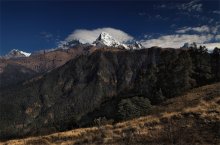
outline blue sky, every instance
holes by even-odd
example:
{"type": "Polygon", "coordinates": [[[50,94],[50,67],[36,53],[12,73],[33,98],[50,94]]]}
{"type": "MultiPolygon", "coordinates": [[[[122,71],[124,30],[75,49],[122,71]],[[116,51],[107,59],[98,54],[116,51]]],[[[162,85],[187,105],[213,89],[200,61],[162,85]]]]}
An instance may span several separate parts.
{"type": "MultiPolygon", "coordinates": [[[[210,47],[219,46],[220,38],[220,0],[175,0],[171,1],[165,0],[156,0],[128,1],[124,0],[120,1],[91,1],[51,0],[39,0],[41,1],[25,0],[22,1],[18,0],[0,0],[0,19],[0,55],[2,55],[13,49],[17,49],[29,52],[56,47],[61,41],[65,41],[72,38],[77,38],[86,37],[91,35],[95,37],[100,31],[108,29],[109,33],[114,32],[115,37],[126,37],[141,41],[146,47],[154,46],[155,45],[167,47],[177,47],[183,43],[194,41],[201,44],[205,44],[210,47]]],[[[90,37],[87,39],[91,39],[94,37],[90,37]]]]}

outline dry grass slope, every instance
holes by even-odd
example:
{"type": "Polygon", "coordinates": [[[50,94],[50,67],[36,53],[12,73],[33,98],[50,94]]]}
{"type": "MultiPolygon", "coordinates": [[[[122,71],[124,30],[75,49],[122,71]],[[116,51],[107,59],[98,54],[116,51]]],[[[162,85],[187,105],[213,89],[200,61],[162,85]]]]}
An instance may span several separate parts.
{"type": "Polygon", "coordinates": [[[189,144],[216,145],[220,145],[220,83],[209,85],[194,89],[182,96],[168,100],[161,105],[154,108],[151,114],[147,116],[132,120],[111,125],[106,125],[90,128],[77,129],[65,132],[56,133],[49,135],[16,140],[11,140],[6,142],[2,142],[1,144],[8,145],[20,145],[57,144],[69,145],[70,144],[75,144],[79,145],[83,144],[102,144],[121,145],[125,144],[138,145],[145,145],[143,144],[152,145],[170,144],[184,145],[189,144]]]}

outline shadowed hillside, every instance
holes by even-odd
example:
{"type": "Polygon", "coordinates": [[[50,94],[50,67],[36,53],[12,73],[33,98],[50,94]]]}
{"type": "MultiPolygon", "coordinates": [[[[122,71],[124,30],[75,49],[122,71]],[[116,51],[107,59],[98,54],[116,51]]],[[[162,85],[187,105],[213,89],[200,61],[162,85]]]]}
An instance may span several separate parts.
{"type": "Polygon", "coordinates": [[[164,102],[160,106],[154,107],[148,116],[114,124],[105,124],[104,122],[96,124],[97,127],[77,129],[64,132],[55,133],[47,136],[31,137],[26,139],[12,140],[2,144],[15,144],[13,145],[32,144],[32,145],[39,144],[84,144],[111,144],[116,145],[131,144],[129,145],[138,144],[150,144],[148,145],[173,144],[181,145],[190,144],[217,145],[220,141],[220,106],[220,83],[209,85],[194,89],[182,96],[177,97],[164,102]]]}

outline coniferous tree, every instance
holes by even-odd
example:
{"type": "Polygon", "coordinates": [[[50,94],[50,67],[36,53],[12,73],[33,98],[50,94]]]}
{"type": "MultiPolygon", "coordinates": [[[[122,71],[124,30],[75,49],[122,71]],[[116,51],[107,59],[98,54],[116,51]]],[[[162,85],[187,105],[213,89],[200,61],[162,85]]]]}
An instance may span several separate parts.
{"type": "Polygon", "coordinates": [[[196,48],[192,49],[189,50],[192,61],[192,69],[193,71],[192,76],[196,81],[197,85],[200,86],[206,84],[210,82],[213,76],[212,74],[211,67],[211,59],[210,55],[207,50],[206,47],[202,46],[199,46],[201,47],[194,49],[196,48]]]}
{"type": "Polygon", "coordinates": [[[151,103],[154,104],[158,104],[162,102],[166,99],[165,96],[164,96],[161,88],[157,89],[154,89],[152,93],[153,94],[150,99],[151,103]]]}
{"type": "Polygon", "coordinates": [[[158,69],[156,65],[157,64],[150,64],[146,67],[148,68],[141,69],[139,74],[138,77],[137,82],[137,86],[135,86],[135,87],[139,93],[139,95],[144,96],[149,98],[152,94],[152,92],[156,85],[157,79],[157,75],[158,69]]]}
{"type": "Polygon", "coordinates": [[[162,55],[161,61],[159,65],[159,80],[157,84],[158,88],[161,88],[162,91],[164,96],[170,98],[168,97],[173,97],[182,94],[183,92],[191,87],[191,74],[192,68],[191,59],[187,51],[179,51],[181,52],[174,51],[168,52],[168,51],[163,54],[162,55]]]}
{"type": "Polygon", "coordinates": [[[220,81],[220,49],[216,47],[213,51],[212,56],[212,63],[211,61],[212,65],[212,72],[214,76],[213,79],[213,81],[220,81]]]}

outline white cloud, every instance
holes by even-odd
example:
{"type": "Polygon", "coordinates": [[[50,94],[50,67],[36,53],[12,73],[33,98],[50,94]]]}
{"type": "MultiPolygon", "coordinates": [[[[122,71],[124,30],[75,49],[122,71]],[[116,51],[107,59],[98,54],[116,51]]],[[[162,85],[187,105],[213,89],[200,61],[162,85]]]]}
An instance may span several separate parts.
{"type": "Polygon", "coordinates": [[[220,48],[220,43],[205,43],[202,45],[207,47],[205,48],[208,48],[210,50],[214,49],[216,47],[220,48]]]}
{"type": "Polygon", "coordinates": [[[216,41],[220,41],[220,35],[216,35],[215,38],[216,41]]]}
{"type": "Polygon", "coordinates": [[[215,14],[220,14],[220,11],[216,11],[218,10],[212,12],[215,14]]]}
{"type": "Polygon", "coordinates": [[[200,3],[197,3],[201,0],[194,0],[188,3],[184,3],[180,5],[177,6],[179,10],[184,10],[190,12],[194,12],[192,11],[198,12],[202,12],[202,6],[204,6],[200,3]]]}
{"type": "Polygon", "coordinates": [[[74,31],[73,32],[73,33],[68,36],[65,40],[66,41],[74,40],[75,39],[79,40],[83,43],[91,43],[96,40],[100,33],[102,32],[106,32],[110,34],[114,38],[118,41],[120,42],[124,42],[128,41],[133,40],[133,37],[126,33],[121,30],[113,28],[99,28],[91,30],[85,29],[78,29],[74,31]]]}
{"type": "Polygon", "coordinates": [[[156,38],[152,39],[148,38],[148,40],[142,40],[142,45],[148,48],[154,46],[158,46],[164,48],[164,47],[179,48],[185,44],[183,43],[191,43],[195,42],[199,45],[205,45],[208,49],[212,49],[215,47],[219,47],[220,43],[220,34],[219,36],[220,25],[211,26],[203,25],[204,26],[196,27],[184,27],[179,29],[175,31],[176,33],[176,34],[160,36],[156,38]],[[187,32],[191,32],[190,34],[187,32]]]}
{"type": "Polygon", "coordinates": [[[160,5],[154,5],[154,8],[157,9],[166,8],[168,6],[166,4],[162,4],[160,5]]]}
{"type": "Polygon", "coordinates": [[[204,26],[196,27],[184,27],[177,30],[176,33],[185,33],[190,32],[205,33],[211,33],[215,34],[218,33],[220,26],[220,25],[212,26],[202,25],[204,26]]]}
{"type": "Polygon", "coordinates": [[[203,8],[203,4],[199,1],[201,0],[193,0],[189,2],[183,2],[185,1],[176,4],[172,3],[170,3],[159,5],[155,5],[154,8],[159,9],[163,8],[172,9],[177,9],[181,11],[181,12],[184,11],[187,13],[190,12],[202,12],[203,8]]]}
{"type": "Polygon", "coordinates": [[[219,31],[220,27],[220,25],[215,25],[217,26],[211,27],[212,34],[213,33],[215,34],[220,33],[220,29],[219,31]]]}
{"type": "Polygon", "coordinates": [[[54,39],[54,35],[52,33],[48,32],[41,32],[40,34],[42,38],[46,40],[48,42],[53,40],[54,39]]]}
{"type": "Polygon", "coordinates": [[[210,18],[208,22],[209,24],[210,22],[210,24],[214,22],[214,19],[212,18],[210,18]]]}
{"type": "Polygon", "coordinates": [[[169,18],[168,17],[164,17],[158,14],[153,17],[154,18],[161,20],[168,20],[169,18]]]}
{"type": "Polygon", "coordinates": [[[160,8],[164,8],[168,7],[164,4],[160,5],[160,8]]]}
{"type": "Polygon", "coordinates": [[[206,25],[204,25],[200,27],[184,27],[176,31],[178,33],[185,33],[191,31],[202,33],[205,32],[207,33],[210,32],[210,28],[206,25]]]}
{"type": "Polygon", "coordinates": [[[165,48],[165,47],[178,48],[182,46],[183,46],[183,44],[187,42],[189,43],[196,42],[198,44],[203,44],[208,42],[215,37],[214,36],[214,35],[209,34],[207,35],[190,35],[186,34],[178,35],[180,34],[176,34],[172,35],[169,35],[161,36],[156,39],[143,40],[141,41],[142,45],[146,47],[147,48],[154,46],[157,46],[165,48]]]}
{"type": "MultiPolygon", "coordinates": [[[[220,35],[216,35],[220,27],[220,25],[209,27],[206,25],[199,27],[186,27],[179,29],[178,29],[176,34],[169,35],[159,36],[153,39],[151,35],[145,35],[143,40],[141,40],[142,45],[146,47],[147,48],[154,46],[158,46],[163,48],[168,47],[175,48],[179,48],[184,45],[185,42],[191,43],[195,42],[199,45],[205,45],[206,47],[211,49],[215,47],[219,47],[220,43],[219,41],[220,39],[220,35]],[[183,34],[190,31],[194,32],[198,32],[200,33],[192,34],[183,34]]],[[[126,42],[134,39],[133,37],[126,33],[121,30],[112,28],[100,28],[91,30],[85,29],[78,29],[76,30],[65,39],[66,40],[59,43],[65,42],[76,39],[81,41],[83,43],[91,43],[96,40],[96,39],[99,35],[102,32],[106,32],[113,36],[114,38],[120,42],[126,42]]]]}
{"type": "Polygon", "coordinates": [[[146,12],[139,12],[138,15],[141,16],[145,16],[146,14],[146,12]]]}

